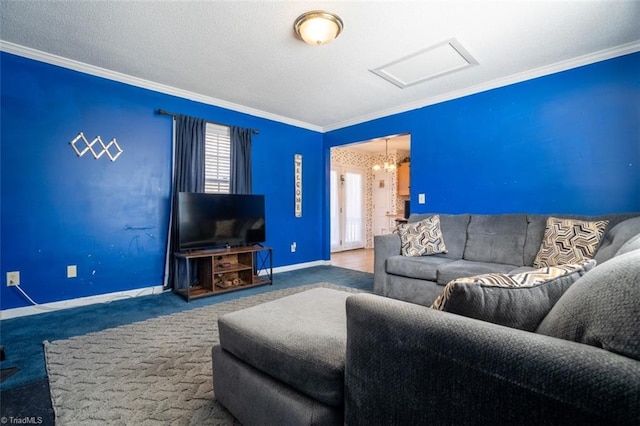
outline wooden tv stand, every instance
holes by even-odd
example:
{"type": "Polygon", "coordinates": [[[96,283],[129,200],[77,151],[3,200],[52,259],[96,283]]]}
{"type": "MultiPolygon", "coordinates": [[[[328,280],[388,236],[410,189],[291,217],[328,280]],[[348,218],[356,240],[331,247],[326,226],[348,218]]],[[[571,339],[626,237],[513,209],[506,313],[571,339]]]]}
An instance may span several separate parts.
{"type": "Polygon", "coordinates": [[[273,267],[272,256],[272,247],[253,246],[174,253],[175,277],[174,292],[185,298],[188,303],[192,299],[220,294],[241,289],[272,284],[273,267]]]}

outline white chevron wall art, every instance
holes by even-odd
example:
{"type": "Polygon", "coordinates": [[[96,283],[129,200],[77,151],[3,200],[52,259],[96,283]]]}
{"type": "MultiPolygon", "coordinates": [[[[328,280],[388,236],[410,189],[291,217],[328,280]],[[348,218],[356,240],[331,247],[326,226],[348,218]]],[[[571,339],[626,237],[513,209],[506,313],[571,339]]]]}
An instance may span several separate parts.
{"type": "Polygon", "coordinates": [[[99,136],[96,136],[90,143],[81,131],[70,143],[73,149],[78,156],[81,157],[88,152],[90,152],[96,160],[105,154],[113,162],[122,154],[123,150],[118,144],[114,137],[108,144],[104,143],[99,136]]]}

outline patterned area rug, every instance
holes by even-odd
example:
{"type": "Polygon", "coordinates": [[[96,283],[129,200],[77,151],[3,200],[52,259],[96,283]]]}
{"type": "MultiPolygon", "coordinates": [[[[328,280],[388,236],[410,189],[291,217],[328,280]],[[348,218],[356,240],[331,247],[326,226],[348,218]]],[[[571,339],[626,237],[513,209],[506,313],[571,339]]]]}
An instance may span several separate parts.
{"type": "Polygon", "coordinates": [[[218,342],[217,318],[224,314],[317,287],[331,288],[355,293],[361,290],[324,283],[273,291],[152,319],[60,341],[44,342],[46,363],[56,423],[63,425],[110,424],[161,425],[232,425],[239,424],[228,411],[216,401],[212,386],[211,347],[218,342]]]}

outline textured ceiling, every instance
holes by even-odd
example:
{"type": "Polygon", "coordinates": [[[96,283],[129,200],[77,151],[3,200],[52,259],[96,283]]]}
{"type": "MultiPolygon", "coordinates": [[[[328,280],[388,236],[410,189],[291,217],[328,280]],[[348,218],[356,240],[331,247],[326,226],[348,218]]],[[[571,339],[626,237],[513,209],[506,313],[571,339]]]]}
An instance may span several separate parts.
{"type": "Polygon", "coordinates": [[[321,131],[325,131],[587,63],[640,50],[640,1],[595,1],[348,1],[330,2],[300,1],[163,1],[144,2],[100,1],[23,1],[1,0],[0,38],[2,50],[38,57],[41,52],[118,73],[113,78],[126,81],[128,77],[155,84],[160,88],[210,103],[321,131]],[[401,89],[370,71],[443,42],[455,38],[479,64],[401,89]],[[333,43],[317,47],[309,46],[296,38],[292,28],[295,17],[312,9],[324,9],[337,13],[344,21],[344,31],[333,43]]]}

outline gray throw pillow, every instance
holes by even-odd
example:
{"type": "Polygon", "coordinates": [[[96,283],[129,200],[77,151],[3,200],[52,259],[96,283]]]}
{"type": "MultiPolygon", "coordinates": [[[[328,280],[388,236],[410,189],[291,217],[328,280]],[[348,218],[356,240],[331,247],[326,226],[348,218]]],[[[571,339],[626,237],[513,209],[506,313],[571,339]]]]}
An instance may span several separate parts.
{"type": "Polygon", "coordinates": [[[448,283],[443,292],[432,304],[432,308],[510,327],[530,331],[534,331],[543,319],[567,289],[585,273],[595,267],[596,261],[590,260],[582,264],[576,264],[548,267],[512,275],[502,274],[489,274],[455,279],[448,283]]]}
{"type": "Polygon", "coordinates": [[[635,250],[628,253],[622,254],[604,263],[588,273],[571,286],[539,325],[537,333],[591,345],[635,359],[640,361],[640,250],[635,250]]]}

